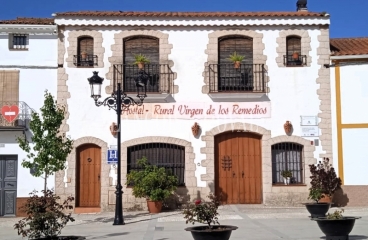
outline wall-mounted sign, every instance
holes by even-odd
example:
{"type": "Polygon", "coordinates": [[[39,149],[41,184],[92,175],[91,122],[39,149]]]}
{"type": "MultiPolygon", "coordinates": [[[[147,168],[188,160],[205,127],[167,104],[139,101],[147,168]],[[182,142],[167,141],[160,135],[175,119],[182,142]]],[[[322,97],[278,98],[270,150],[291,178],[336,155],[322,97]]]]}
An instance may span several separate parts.
{"type": "Polygon", "coordinates": [[[19,113],[19,109],[17,105],[9,106],[6,105],[1,108],[1,113],[6,120],[10,123],[14,121],[17,117],[19,113]]]}
{"type": "Polygon", "coordinates": [[[233,119],[256,118],[271,118],[271,102],[251,102],[229,103],[195,103],[191,102],[189,103],[147,103],[141,106],[132,107],[122,112],[122,118],[127,119],[233,119]]]}
{"type": "Polygon", "coordinates": [[[301,126],[317,126],[318,124],[318,118],[315,116],[301,116],[301,126]]]}
{"type": "Polygon", "coordinates": [[[107,153],[107,163],[110,164],[117,164],[118,160],[118,151],[116,150],[108,150],[107,153]]]}
{"type": "Polygon", "coordinates": [[[301,136],[306,137],[318,137],[319,135],[319,130],[318,126],[301,126],[301,130],[302,132],[301,136]]]}

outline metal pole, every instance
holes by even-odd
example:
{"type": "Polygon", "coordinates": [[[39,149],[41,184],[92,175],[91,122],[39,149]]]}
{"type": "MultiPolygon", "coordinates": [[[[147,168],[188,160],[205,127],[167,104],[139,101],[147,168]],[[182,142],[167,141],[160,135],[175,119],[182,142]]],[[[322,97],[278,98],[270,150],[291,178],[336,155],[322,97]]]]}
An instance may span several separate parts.
{"type": "Polygon", "coordinates": [[[121,83],[117,83],[117,97],[116,101],[117,107],[117,125],[118,129],[117,142],[118,156],[117,171],[117,175],[116,196],[115,216],[113,225],[125,225],[122,210],[123,210],[122,203],[122,197],[123,191],[122,193],[121,176],[121,103],[121,83]]]}

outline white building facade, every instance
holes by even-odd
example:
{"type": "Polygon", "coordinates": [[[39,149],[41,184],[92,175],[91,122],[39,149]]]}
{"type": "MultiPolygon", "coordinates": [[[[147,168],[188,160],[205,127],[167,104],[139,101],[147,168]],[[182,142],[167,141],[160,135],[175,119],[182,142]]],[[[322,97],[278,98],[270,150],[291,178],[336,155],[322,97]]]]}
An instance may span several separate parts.
{"type": "MultiPolygon", "coordinates": [[[[17,214],[17,206],[27,198],[32,190],[39,191],[43,189],[43,179],[32,176],[29,169],[26,169],[21,166],[22,160],[26,158],[26,153],[20,149],[16,140],[19,137],[26,137],[30,138],[29,123],[32,111],[38,111],[43,104],[44,91],[47,90],[55,96],[57,92],[57,28],[52,19],[24,18],[16,18],[18,19],[0,21],[0,50],[1,54],[0,65],[0,106],[1,110],[0,117],[0,216],[9,216],[17,214]]],[[[51,188],[54,187],[55,178],[51,175],[47,185],[51,188]]]]}
{"type": "Polygon", "coordinates": [[[333,150],[334,165],[343,183],[342,192],[339,192],[336,198],[341,205],[354,206],[366,206],[368,201],[368,180],[365,176],[365,170],[368,166],[366,161],[367,155],[366,151],[367,142],[366,137],[368,133],[368,116],[364,108],[368,103],[367,89],[368,85],[367,75],[368,71],[368,37],[363,38],[349,38],[331,39],[331,63],[330,67],[331,73],[332,112],[333,146],[333,150]]]}
{"type": "Polygon", "coordinates": [[[136,159],[146,156],[151,163],[171,169],[179,179],[177,196],[167,203],[176,206],[187,200],[199,197],[205,198],[210,191],[225,196],[224,204],[238,204],[297,205],[307,200],[309,184],[309,165],[324,157],[332,158],[330,72],[324,65],[329,63],[329,16],[323,13],[312,13],[304,9],[296,12],[232,13],[190,13],[90,12],[70,12],[53,14],[59,30],[58,58],[58,102],[67,105],[68,115],[62,130],[74,140],[75,147],[68,159],[67,170],[57,173],[55,181],[56,193],[63,196],[72,195],[76,197],[76,212],[96,212],[114,210],[115,204],[116,166],[107,163],[107,151],[116,148],[116,136],[108,130],[116,120],[116,113],[106,107],[96,107],[90,96],[90,87],[87,80],[95,70],[104,78],[102,100],[112,94],[118,82],[131,97],[136,97],[136,81],[140,70],[133,63],[135,54],[143,54],[149,57],[150,63],[145,65],[144,73],[148,75],[147,96],[142,107],[132,107],[121,116],[123,201],[124,208],[146,208],[145,199],[135,199],[129,186],[125,186],[126,174],[136,167],[136,159]],[[238,69],[227,59],[234,51],[245,57],[238,69]],[[293,175],[289,185],[285,185],[281,174],[282,170],[290,170],[293,175]]]}

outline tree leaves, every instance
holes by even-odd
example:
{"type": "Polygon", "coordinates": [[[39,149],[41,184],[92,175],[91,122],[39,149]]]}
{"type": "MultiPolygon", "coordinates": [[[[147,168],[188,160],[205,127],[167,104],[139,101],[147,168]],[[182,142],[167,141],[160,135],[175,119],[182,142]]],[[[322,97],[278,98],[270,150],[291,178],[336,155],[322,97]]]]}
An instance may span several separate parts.
{"type": "Polygon", "coordinates": [[[45,191],[46,187],[47,177],[58,171],[65,169],[66,158],[73,148],[73,141],[65,136],[65,134],[60,134],[60,129],[65,117],[65,108],[58,106],[52,95],[46,91],[45,92],[44,106],[40,109],[41,113],[33,112],[32,115],[32,119],[30,123],[30,129],[33,134],[30,141],[26,138],[17,138],[18,142],[21,149],[27,153],[27,159],[23,159],[22,166],[25,168],[34,169],[34,176],[39,177],[43,175],[45,176],[45,191]]]}

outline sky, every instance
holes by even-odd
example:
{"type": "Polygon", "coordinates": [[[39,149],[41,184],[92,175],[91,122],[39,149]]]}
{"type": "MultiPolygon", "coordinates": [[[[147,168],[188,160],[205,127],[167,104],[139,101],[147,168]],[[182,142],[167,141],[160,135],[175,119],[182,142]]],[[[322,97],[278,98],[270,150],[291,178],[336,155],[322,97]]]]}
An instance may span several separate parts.
{"type": "MultiPolygon", "coordinates": [[[[112,11],[193,11],[199,12],[208,11],[243,11],[247,12],[252,11],[296,11],[296,4],[297,0],[128,0],[29,0],[1,0],[0,16],[0,20],[13,19],[17,17],[51,17],[51,13],[70,11],[77,11],[86,10],[101,11],[105,10],[112,11]]],[[[368,37],[368,19],[367,15],[368,7],[368,0],[308,0],[308,10],[312,12],[325,12],[329,13],[331,18],[330,33],[330,38],[353,37],[368,37]]]]}

